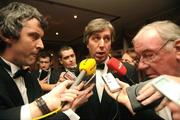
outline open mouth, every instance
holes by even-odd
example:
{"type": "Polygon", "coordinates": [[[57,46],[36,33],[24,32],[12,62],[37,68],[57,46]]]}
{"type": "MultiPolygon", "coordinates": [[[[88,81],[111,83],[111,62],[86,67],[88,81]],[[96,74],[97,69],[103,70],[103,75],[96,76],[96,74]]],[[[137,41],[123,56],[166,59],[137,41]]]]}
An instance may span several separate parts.
{"type": "Polygon", "coordinates": [[[96,52],[96,56],[99,57],[103,57],[105,53],[106,52],[96,52]]]}

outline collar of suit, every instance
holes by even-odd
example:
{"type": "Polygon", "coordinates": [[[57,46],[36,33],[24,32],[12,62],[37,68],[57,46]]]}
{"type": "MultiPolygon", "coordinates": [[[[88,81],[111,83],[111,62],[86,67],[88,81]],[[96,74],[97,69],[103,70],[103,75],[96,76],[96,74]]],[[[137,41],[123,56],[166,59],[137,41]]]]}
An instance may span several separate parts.
{"type": "Polygon", "coordinates": [[[24,77],[25,75],[28,71],[28,69],[20,69],[19,67],[12,63],[8,61],[1,57],[0,58],[0,63],[10,74],[11,72],[12,77],[15,79],[21,76],[24,77]]]}

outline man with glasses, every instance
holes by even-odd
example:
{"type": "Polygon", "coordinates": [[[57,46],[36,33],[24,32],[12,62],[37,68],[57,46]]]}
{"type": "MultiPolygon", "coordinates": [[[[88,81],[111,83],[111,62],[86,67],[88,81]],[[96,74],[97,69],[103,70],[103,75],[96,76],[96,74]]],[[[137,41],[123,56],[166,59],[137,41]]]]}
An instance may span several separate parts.
{"type": "MultiPolygon", "coordinates": [[[[158,21],[147,25],[142,28],[133,39],[133,44],[136,52],[139,57],[139,62],[138,66],[139,70],[141,70],[146,74],[149,79],[152,79],[164,74],[180,77],[180,27],[177,25],[169,21],[158,21]]],[[[129,85],[124,85],[123,88],[125,93],[124,94],[120,94],[121,98],[122,98],[123,95],[127,96],[129,97],[125,97],[126,99],[118,99],[119,103],[124,103],[131,110],[133,109],[134,112],[138,112],[135,110],[143,110],[140,108],[144,108],[144,106],[152,102],[152,96],[150,100],[145,98],[153,94],[153,97],[158,99],[159,98],[163,96],[159,93],[154,94],[152,93],[148,95],[143,94],[140,98],[136,96],[140,93],[137,92],[147,83],[140,83],[140,84],[130,87],[127,86],[129,85]]],[[[167,120],[171,119],[171,114],[167,111],[170,111],[168,109],[164,109],[167,114],[162,115],[163,118],[167,120]]],[[[114,98],[115,94],[118,94],[116,93],[108,93],[114,98]]],[[[150,91],[156,90],[154,89],[150,90],[149,88],[150,91]]],[[[119,84],[123,84],[125,83],[121,83],[119,84]]]]}

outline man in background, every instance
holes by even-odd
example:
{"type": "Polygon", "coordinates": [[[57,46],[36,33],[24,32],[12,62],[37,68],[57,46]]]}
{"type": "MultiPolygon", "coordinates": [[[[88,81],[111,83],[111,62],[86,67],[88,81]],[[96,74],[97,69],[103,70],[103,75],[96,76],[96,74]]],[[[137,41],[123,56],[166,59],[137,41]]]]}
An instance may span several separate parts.
{"type": "Polygon", "coordinates": [[[74,75],[72,76],[77,76],[79,73],[79,71],[77,67],[76,56],[74,51],[72,47],[68,46],[62,46],[58,52],[59,60],[59,64],[60,62],[61,66],[53,71],[52,74],[54,78],[52,79],[59,79],[59,82],[61,82],[67,79],[67,78],[64,77],[65,73],[68,72],[72,73],[74,75]]]}
{"type": "Polygon", "coordinates": [[[52,75],[53,68],[51,68],[52,61],[51,60],[51,54],[49,52],[45,51],[41,51],[38,57],[38,61],[37,62],[39,66],[39,69],[37,70],[32,71],[32,75],[38,80],[41,87],[44,92],[47,92],[51,90],[55,87],[58,80],[59,79],[54,79],[52,75]]]}

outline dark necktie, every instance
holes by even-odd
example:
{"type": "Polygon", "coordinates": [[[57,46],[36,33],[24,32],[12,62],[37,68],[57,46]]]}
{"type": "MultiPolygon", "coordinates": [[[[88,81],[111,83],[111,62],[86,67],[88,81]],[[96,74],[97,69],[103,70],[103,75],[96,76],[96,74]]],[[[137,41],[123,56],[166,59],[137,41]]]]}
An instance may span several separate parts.
{"type": "Polygon", "coordinates": [[[24,78],[28,72],[30,70],[28,69],[20,69],[14,74],[13,78],[15,79],[21,76],[24,78]]]}
{"type": "Polygon", "coordinates": [[[77,70],[77,68],[75,67],[73,68],[68,69],[69,71],[75,74],[76,74],[77,70]]]}
{"type": "Polygon", "coordinates": [[[103,63],[99,64],[97,64],[97,69],[103,70],[105,66],[105,64],[103,63]]]}

